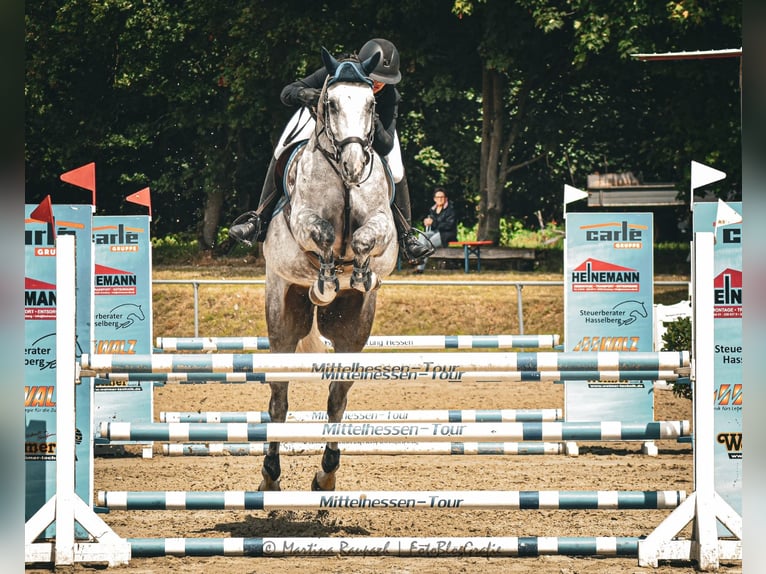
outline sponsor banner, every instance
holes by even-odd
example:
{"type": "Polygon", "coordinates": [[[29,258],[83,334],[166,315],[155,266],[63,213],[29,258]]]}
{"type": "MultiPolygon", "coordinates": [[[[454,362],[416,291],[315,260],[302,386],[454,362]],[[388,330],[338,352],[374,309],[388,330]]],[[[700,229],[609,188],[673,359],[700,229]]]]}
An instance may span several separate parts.
{"type": "MultiPolygon", "coordinates": [[[[714,365],[715,387],[714,412],[714,455],[716,491],[741,515],[742,511],[742,412],[743,398],[742,347],[743,343],[742,328],[742,223],[714,227],[719,207],[717,203],[695,203],[693,213],[693,228],[695,232],[715,232],[714,261],[714,365]]],[[[742,214],[742,202],[727,202],[727,206],[742,214]]],[[[723,536],[730,534],[724,526],[718,522],[719,534],[723,536]]]]}
{"type": "MultiPolygon", "coordinates": [[[[76,358],[93,351],[90,347],[92,328],[92,303],[91,294],[93,250],[91,240],[91,205],[52,205],[56,226],[55,234],[49,224],[33,220],[30,216],[37,206],[25,205],[25,341],[24,374],[25,418],[25,517],[28,521],[56,492],[56,461],[57,447],[56,424],[56,360],[75,360],[75,357],[56,358],[56,314],[58,306],[76,305],[76,358]],[[56,256],[55,236],[72,235],[76,236],[77,288],[76,301],[56,301],[56,256]]],[[[76,415],[75,478],[75,492],[87,503],[92,504],[92,379],[82,379],[75,389],[76,415]]],[[[46,537],[55,535],[55,526],[50,526],[42,533],[46,537]]],[[[78,538],[87,537],[87,532],[77,525],[76,534],[78,538]]]]}
{"type": "MultiPolygon", "coordinates": [[[[576,352],[616,351],[623,352],[653,351],[653,221],[651,213],[568,213],[565,249],[565,351],[576,352]]],[[[654,420],[653,381],[565,381],[565,421],[618,421],[636,423],[654,420]]]]}
{"type": "MultiPolygon", "coordinates": [[[[150,220],[148,216],[95,216],[93,220],[93,241],[95,252],[94,277],[94,353],[109,354],[143,354],[152,352],[152,309],[150,220]]],[[[101,421],[151,422],[153,414],[153,382],[124,382],[96,379],[94,390],[95,394],[94,433],[101,421]]]]}

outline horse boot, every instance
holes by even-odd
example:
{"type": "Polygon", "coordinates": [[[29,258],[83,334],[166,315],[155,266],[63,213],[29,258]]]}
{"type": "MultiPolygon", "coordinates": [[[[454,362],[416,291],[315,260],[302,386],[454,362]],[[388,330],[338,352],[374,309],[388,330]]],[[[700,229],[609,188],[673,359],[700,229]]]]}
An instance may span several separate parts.
{"type": "Polygon", "coordinates": [[[259,200],[259,208],[255,211],[249,211],[236,218],[229,230],[228,235],[233,239],[250,247],[253,242],[264,242],[266,234],[276,201],[277,195],[277,188],[275,179],[276,159],[272,156],[267,172],[259,200]]]}
{"type": "Polygon", "coordinates": [[[426,237],[422,235],[422,240],[417,238],[410,222],[411,220],[410,201],[407,180],[404,178],[395,184],[395,195],[392,207],[393,218],[396,226],[401,257],[413,265],[420,264],[434,252],[434,247],[426,237]]]}

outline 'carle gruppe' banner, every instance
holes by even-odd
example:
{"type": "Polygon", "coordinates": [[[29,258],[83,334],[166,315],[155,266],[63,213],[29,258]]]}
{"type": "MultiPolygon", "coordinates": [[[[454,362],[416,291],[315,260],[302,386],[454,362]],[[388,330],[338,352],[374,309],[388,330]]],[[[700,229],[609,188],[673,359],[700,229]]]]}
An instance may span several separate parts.
{"type": "MultiPolygon", "coordinates": [[[[618,351],[623,352],[653,351],[653,229],[651,213],[569,213],[566,223],[565,267],[565,350],[571,352],[618,351]]],[[[653,420],[653,381],[565,381],[565,417],[567,421],[603,421],[644,422],[653,420]]]]}
{"type": "MultiPolygon", "coordinates": [[[[742,415],[743,401],[742,344],[742,301],[743,295],[742,270],[742,202],[716,203],[696,202],[693,211],[693,227],[695,232],[715,232],[714,258],[714,316],[713,320],[714,336],[714,371],[715,381],[714,410],[714,455],[716,491],[741,515],[742,511],[742,415]],[[731,220],[739,220],[738,223],[713,226],[716,221],[726,221],[728,217],[720,217],[719,208],[732,214],[731,220]]],[[[719,523],[719,533],[725,535],[728,531],[719,523]]]]}
{"type": "MultiPolygon", "coordinates": [[[[105,354],[125,354],[148,353],[152,351],[151,246],[150,237],[150,220],[148,216],[96,216],[93,220],[93,240],[95,252],[94,281],[94,352],[105,354]]],[[[117,420],[148,422],[152,420],[153,391],[151,382],[120,382],[95,379],[95,431],[101,421],[117,420]]]]}
{"type": "MultiPolygon", "coordinates": [[[[90,353],[92,318],[91,284],[92,280],[91,205],[53,205],[52,211],[56,225],[55,236],[50,224],[34,220],[30,217],[36,206],[28,204],[25,208],[25,348],[24,356],[25,426],[25,470],[26,480],[25,515],[27,520],[56,493],[56,457],[57,453],[56,416],[57,391],[56,386],[56,366],[58,360],[74,360],[74,357],[56,358],[56,309],[76,305],[76,354],[78,358],[84,353],[90,353]],[[66,234],[74,235],[76,239],[77,279],[76,301],[58,301],[56,294],[56,258],[55,237],[66,234]]],[[[84,378],[75,388],[76,411],[75,492],[85,501],[92,500],[92,379],[84,378]]],[[[51,525],[45,532],[45,536],[52,536],[55,529],[51,525]]]]}

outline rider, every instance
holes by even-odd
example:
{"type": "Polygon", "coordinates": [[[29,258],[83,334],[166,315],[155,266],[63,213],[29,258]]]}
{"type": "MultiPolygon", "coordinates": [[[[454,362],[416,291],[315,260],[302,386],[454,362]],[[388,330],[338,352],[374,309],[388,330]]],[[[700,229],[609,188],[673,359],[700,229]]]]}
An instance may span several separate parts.
{"type": "MultiPolygon", "coordinates": [[[[396,128],[397,109],[400,95],[395,86],[401,79],[399,53],[393,43],[380,37],[364,43],[358,54],[359,61],[364,61],[380,52],[380,61],[371,74],[376,104],[376,117],[373,147],[380,156],[386,158],[395,182],[395,198],[392,208],[401,254],[409,263],[416,264],[432,254],[434,250],[429,241],[425,244],[416,238],[412,228],[409,191],[403,167],[396,128]]],[[[235,220],[229,231],[229,236],[238,241],[250,245],[252,241],[263,241],[279,195],[275,179],[276,151],[272,156],[259,201],[258,210],[246,212],[235,220]]],[[[328,73],[323,66],[310,75],[286,86],[281,93],[281,101],[287,106],[301,108],[305,106],[315,108],[328,73]]],[[[298,115],[297,111],[285,132],[294,131],[298,115]]],[[[284,133],[278,147],[283,146],[284,133]]]]}

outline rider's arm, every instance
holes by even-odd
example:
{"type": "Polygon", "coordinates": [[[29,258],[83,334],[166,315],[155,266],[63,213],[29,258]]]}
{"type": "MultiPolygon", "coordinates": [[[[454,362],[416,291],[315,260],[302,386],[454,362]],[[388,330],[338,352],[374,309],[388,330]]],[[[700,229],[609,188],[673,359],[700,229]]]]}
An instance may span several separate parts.
{"type": "Polygon", "coordinates": [[[300,107],[304,105],[303,101],[299,98],[299,92],[303,89],[308,88],[321,90],[324,84],[325,79],[328,75],[326,69],[322,67],[310,75],[304,78],[291,83],[285,86],[282,91],[280,97],[283,104],[290,107],[300,107]]]}
{"type": "Polygon", "coordinates": [[[378,154],[382,156],[388,155],[393,148],[396,129],[396,121],[398,113],[398,104],[400,97],[397,90],[391,86],[380,92],[376,100],[376,123],[373,143],[373,147],[378,154]]]}

